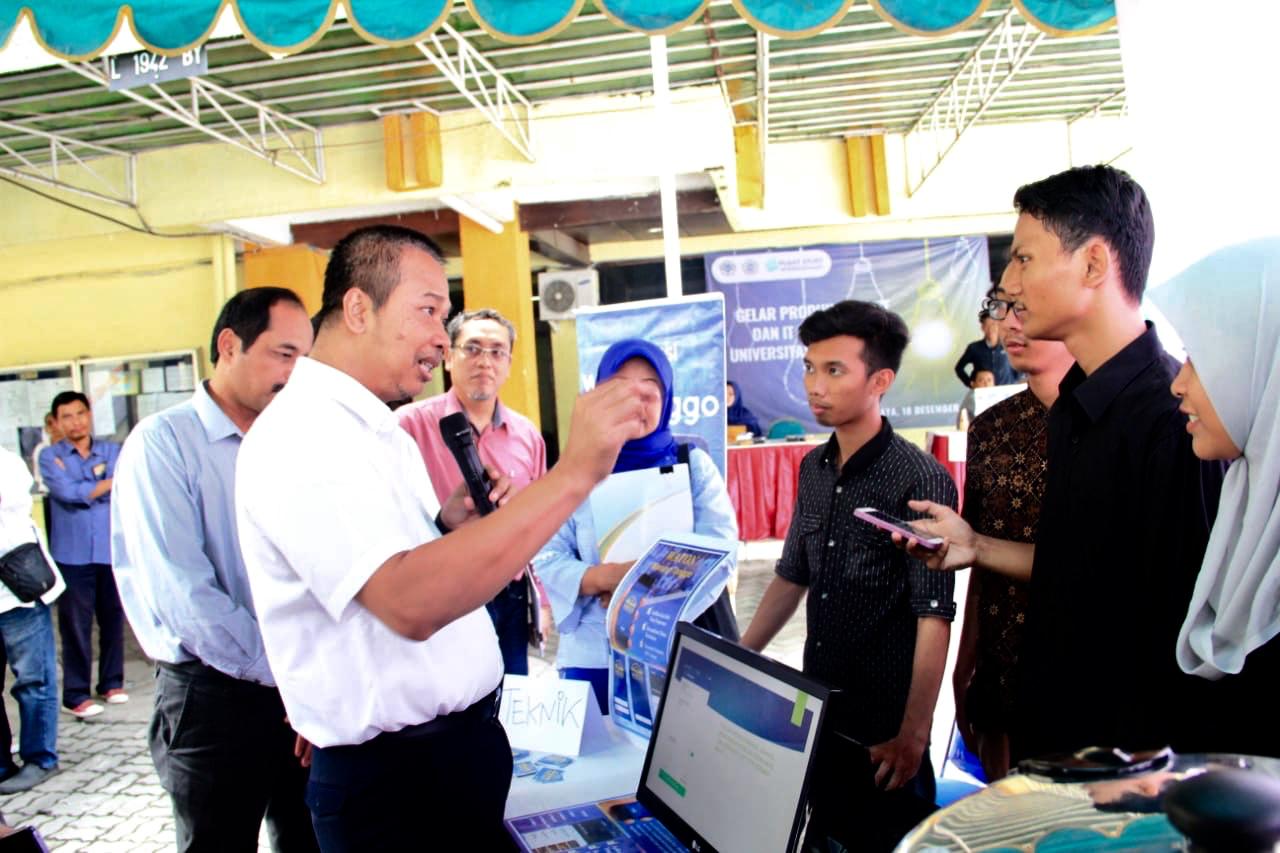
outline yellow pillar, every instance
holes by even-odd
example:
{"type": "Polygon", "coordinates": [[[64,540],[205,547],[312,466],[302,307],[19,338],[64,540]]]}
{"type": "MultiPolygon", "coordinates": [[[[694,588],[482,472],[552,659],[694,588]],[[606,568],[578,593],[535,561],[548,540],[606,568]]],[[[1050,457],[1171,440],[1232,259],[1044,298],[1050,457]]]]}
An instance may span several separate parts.
{"type": "Polygon", "coordinates": [[[760,145],[758,123],[734,126],[739,204],[744,207],[762,208],[764,204],[764,173],[760,145]]]}
{"type": "Polygon", "coordinates": [[[502,233],[496,234],[460,215],[459,219],[463,272],[464,307],[468,310],[492,307],[512,322],[516,332],[510,376],[501,393],[503,403],[531,420],[540,427],[540,416],[529,244],[529,236],[520,230],[518,218],[506,225],[502,233]]]}
{"type": "Polygon", "coordinates": [[[298,294],[309,314],[315,314],[321,306],[324,274],[328,254],[304,245],[287,246],[262,248],[246,251],[243,258],[245,288],[268,286],[286,287],[298,294]]]}
{"type": "Polygon", "coordinates": [[[890,213],[890,205],[884,135],[847,137],[846,142],[851,208],[854,216],[861,217],[870,214],[886,216],[890,213]]]}
{"type": "Polygon", "coordinates": [[[576,328],[576,320],[564,320],[551,322],[551,340],[559,447],[562,452],[569,433],[573,406],[579,393],[580,383],[576,328]]]}

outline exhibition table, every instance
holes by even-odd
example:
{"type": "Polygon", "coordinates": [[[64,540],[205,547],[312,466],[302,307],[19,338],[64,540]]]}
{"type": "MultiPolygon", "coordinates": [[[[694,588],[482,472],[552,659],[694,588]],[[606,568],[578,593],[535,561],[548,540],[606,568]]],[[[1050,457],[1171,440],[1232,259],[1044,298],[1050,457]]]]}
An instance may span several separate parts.
{"type": "Polygon", "coordinates": [[[817,442],[770,442],[729,447],[727,455],[727,488],[736,513],[740,540],[785,539],[793,511],[800,462],[814,447],[826,442],[825,438],[817,442]]]}
{"type": "MultiPolygon", "coordinates": [[[[606,716],[604,724],[607,735],[603,747],[573,758],[573,763],[563,769],[563,778],[556,782],[537,782],[533,775],[513,778],[504,814],[508,819],[553,809],[620,796],[634,795],[638,786],[647,744],[619,730],[606,716]]],[[[545,754],[534,752],[528,760],[534,761],[545,754]]]]}

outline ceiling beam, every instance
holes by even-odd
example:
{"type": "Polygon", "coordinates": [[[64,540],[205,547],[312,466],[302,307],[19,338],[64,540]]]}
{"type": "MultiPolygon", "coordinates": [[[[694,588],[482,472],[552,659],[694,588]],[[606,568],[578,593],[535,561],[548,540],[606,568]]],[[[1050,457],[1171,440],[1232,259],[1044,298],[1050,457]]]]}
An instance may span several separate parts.
{"type": "Polygon", "coordinates": [[[561,231],[551,230],[535,231],[529,235],[533,250],[552,261],[574,267],[585,267],[591,265],[590,249],[588,245],[561,231]]]}
{"type": "MultiPolygon", "coordinates": [[[[651,195],[595,200],[587,200],[521,205],[519,211],[521,229],[529,233],[551,229],[572,229],[595,225],[661,218],[661,207],[659,195],[655,193],[651,195]]],[[[714,189],[677,192],[677,209],[680,216],[723,212],[717,195],[714,189]]]]}
{"type": "Polygon", "coordinates": [[[370,217],[346,219],[309,223],[297,223],[290,226],[294,243],[305,243],[319,249],[331,249],[344,237],[358,228],[374,225],[395,225],[413,229],[429,236],[450,235],[457,234],[459,229],[458,214],[449,208],[370,217]]]}

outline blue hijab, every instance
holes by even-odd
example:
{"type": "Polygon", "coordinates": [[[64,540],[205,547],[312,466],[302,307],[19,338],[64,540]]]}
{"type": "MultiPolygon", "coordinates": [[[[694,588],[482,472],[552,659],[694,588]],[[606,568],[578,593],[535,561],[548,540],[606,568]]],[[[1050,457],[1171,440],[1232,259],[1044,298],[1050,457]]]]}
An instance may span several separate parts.
{"type": "Polygon", "coordinates": [[[645,437],[628,441],[623,445],[613,471],[617,473],[676,464],[678,460],[678,447],[669,427],[673,404],[673,370],[662,349],[646,341],[638,339],[624,339],[613,344],[603,354],[597,373],[597,384],[615,375],[628,360],[638,357],[648,361],[657,373],[662,386],[663,401],[657,428],[645,437]]]}

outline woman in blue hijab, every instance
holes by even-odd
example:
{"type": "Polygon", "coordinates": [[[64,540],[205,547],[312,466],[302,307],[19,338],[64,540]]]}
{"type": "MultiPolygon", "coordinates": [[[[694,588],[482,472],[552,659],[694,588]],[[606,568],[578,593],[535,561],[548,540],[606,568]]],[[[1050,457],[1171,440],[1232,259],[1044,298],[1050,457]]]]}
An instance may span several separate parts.
{"type": "Polygon", "coordinates": [[[727,422],[728,426],[742,426],[750,433],[755,436],[763,436],[758,421],[752,412],[746,407],[738,384],[732,380],[728,380],[726,384],[727,422]]]}
{"type": "MultiPolygon", "coordinates": [[[[608,599],[632,563],[601,563],[590,502],[584,503],[534,559],[535,570],[545,589],[559,633],[557,665],[562,677],[591,682],[600,709],[607,714],[609,652],[605,624],[608,599]]],[[[661,405],[655,403],[648,415],[653,426],[650,434],[624,444],[613,473],[676,465],[682,453],[669,427],[673,406],[673,370],[664,352],[653,344],[639,339],[624,339],[607,348],[597,371],[597,383],[618,375],[632,382],[653,382],[660,388],[661,405]]],[[[708,454],[696,447],[687,448],[695,533],[732,540],[738,539],[736,517],[721,475],[708,454]]]]}
{"type": "Polygon", "coordinates": [[[625,339],[610,346],[605,352],[598,367],[596,379],[598,384],[620,373],[633,381],[655,382],[658,386],[661,396],[660,412],[653,412],[655,428],[645,437],[628,441],[623,445],[613,470],[617,473],[676,464],[678,447],[669,427],[673,406],[673,375],[671,365],[662,350],[649,342],[637,339],[625,339]]]}

